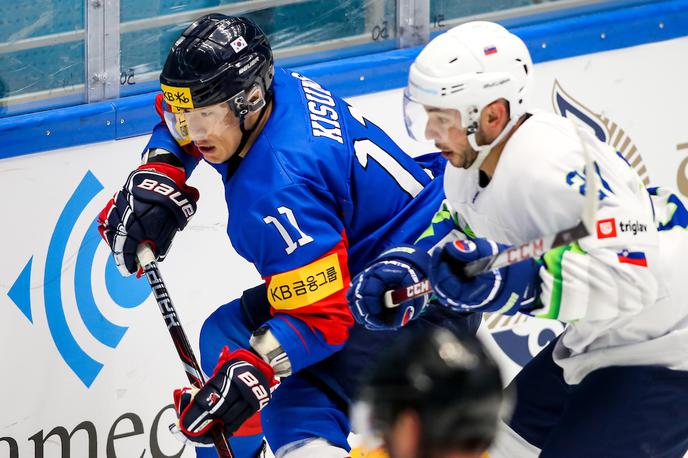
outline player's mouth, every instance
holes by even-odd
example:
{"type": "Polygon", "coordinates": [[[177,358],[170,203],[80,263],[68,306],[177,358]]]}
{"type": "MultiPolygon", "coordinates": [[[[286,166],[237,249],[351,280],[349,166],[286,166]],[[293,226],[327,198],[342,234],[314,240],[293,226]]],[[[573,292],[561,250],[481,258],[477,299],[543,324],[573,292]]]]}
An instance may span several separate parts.
{"type": "Polygon", "coordinates": [[[208,145],[197,145],[197,146],[201,153],[205,156],[212,155],[213,153],[216,149],[214,146],[208,145]]]}
{"type": "Polygon", "coordinates": [[[435,142],[435,146],[439,151],[440,149],[441,154],[446,157],[446,155],[450,155],[452,153],[450,148],[443,144],[435,142]]]}

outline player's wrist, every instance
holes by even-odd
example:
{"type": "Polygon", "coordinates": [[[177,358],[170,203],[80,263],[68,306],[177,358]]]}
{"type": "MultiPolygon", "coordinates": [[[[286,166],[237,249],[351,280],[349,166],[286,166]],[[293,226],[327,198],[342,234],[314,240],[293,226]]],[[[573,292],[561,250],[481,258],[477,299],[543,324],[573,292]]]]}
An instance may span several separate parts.
{"type": "Polygon", "coordinates": [[[146,170],[156,172],[164,175],[172,179],[179,188],[185,192],[192,194],[196,201],[197,201],[199,197],[198,192],[195,188],[191,187],[186,184],[187,178],[185,170],[181,167],[164,162],[156,162],[147,162],[138,166],[136,170],[146,170]]]}
{"type": "Polygon", "coordinates": [[[141,164],[158,163],[162,163],[166,164],[183,169],[183,164],[180,158],[171,152],[165,149],[161,148],[148,148],[142,157],[141,164]]]}
{"type": "Polygon", "coordinates": [[[291,362],[285,350],[272,332],[268,326],[260,326],[251,336],[249,340],[252,351],[261,358],[261,360],[269,365],[273,371],[275,377],[285,377],[292,374],[292,367],[291,362]]]}
{"type": "Polygon", "coordinates": [[[418,272],[419,276],[425,278],[429,274],[430,256],[426,251],[412,245],[399,245],[385,251],[372,261],[367,267],[382,261],[392,260],[397,261],[401,261],[418,272]]]}
{"type": "Polygon", "coordinates": [[[232,363],[241,360],[250,364],[260,371],[265,378],[267,383],[270,387],[278,383],[275,377],[275,372],[271,365],[264,361],[261,356],[251,349],[238,349],[230,352],[228,347],[226,345],[222,350],[219,358],[213,373],[213,377],[224,367],[227,362],[232,363]]]}

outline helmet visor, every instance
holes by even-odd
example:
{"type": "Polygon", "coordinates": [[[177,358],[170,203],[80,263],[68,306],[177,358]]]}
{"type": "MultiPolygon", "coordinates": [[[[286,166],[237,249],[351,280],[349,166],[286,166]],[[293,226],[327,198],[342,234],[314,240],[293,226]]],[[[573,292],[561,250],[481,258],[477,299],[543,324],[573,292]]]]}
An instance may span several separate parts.
{"type": "Polygon", "coordinates": [[[214,134],[218,134],[227,129],[231,129],[239,125],[239,119],[232,111],[227,102],[217,104],[197,109],[186,110],[169,106],[163,111],[166,125],[173,136],[181,145],[194,141],[206,138],[214,134]]]}
{"type": "Polygon", "coordinates": [[[163,116],[168,129],[174,138],[182,145],[195,141],[207,138],[212,135],[219,135],[226,130],[235,128],[240,125],[242,119],[249,114],[258,111],[266,105],[261,89],[257,86],[251,89],[249,97],[246,97],[246,91],[242,91],[224,102],[200,108],[188,109],[176,107],[169,104],[164,104],[163,116]]]}
{"type": "Polygon", "coordinates": [[[438,108],[426,106],[416,100],[406,91],[404,94],[404,119],[407,131],[410,137],[420,142],[444,143],[449,136],[450,129],[461,129],[461,116],[459,111],[455,109],[443,108],[438,108]]]}

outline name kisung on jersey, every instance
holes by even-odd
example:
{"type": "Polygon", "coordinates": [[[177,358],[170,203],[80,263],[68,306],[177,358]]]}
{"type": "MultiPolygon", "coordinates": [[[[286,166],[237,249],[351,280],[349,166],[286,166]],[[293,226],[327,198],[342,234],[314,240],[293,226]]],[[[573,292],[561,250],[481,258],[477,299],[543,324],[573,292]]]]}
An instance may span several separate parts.
{"type": "Polygon", "coordinates": [[[324,89],[317,83],[293,71],[291,75],[300,80],[305,97],[309,101],[307,105],[310,113],[311,127],[313,136],[318,137],[325,137],[343,144],[341,131],[341,127],[338,121],[339,117],[335,108],[335,102],[330,92],[324,89]]]}

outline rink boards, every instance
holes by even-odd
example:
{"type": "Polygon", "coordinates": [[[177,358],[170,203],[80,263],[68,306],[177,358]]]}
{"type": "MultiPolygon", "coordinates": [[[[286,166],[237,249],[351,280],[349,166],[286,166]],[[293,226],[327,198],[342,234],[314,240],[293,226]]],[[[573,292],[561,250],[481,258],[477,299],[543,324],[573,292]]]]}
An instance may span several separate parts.
{"type": "MultiPolygon", "coordinates": [[[[0,241],[0,348],[4,371],[0,417],[0,457],[56,457],[69,448],[72,457],[193,456],[166,432],[174,414],[170,408],[172,390],[187,382],[160,315],[144,280],[122,279],[116,271],[93,223],[96,215],[138,161],[145,135],[0,160],[0,194],[3,200],[4,227],[0,241]]],[[[602,139],[616,146],[649,184],[672,186],[688,197],[688,132],[685,121],[688,37],[536,64],[534,107],[576,117],[602,139]]],[[[227,214],[218,177],[213,170],[203,164],[189,181],[201,191],[198,213],[184,232],[179,234],[161,270],[191,341],[196,344],[202,320],[214,309],[261,281],[256,272],[232,250],[225,232],[227,214]]],[[[516,318],[489,317],[482,332],[510,377],[563,327],[557,322],[516,318]]],[[[427,151],[406,137],[401,117],[401,93],[399,89],[353,97],[348,100],[391,134],[405,150],[414,155],[427,151]]]]}

